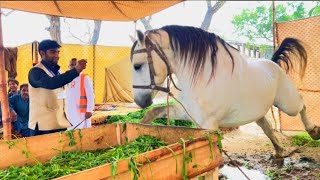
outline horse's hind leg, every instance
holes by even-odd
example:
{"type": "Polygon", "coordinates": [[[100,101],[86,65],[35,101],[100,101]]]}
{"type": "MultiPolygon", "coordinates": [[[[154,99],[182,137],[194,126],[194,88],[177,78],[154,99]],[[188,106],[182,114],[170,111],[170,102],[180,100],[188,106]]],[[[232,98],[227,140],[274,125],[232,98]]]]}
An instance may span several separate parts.
{"type": "MultiPolygon", "coordinates": [[[[149,124],[154,120],[158,118],[166,118],[168,113],[167,114],[167,110],[168,106],[163,106],[159,107],[156,107],[148,111],[144,116],[141,122],[142,123],[149,124]]],[[[169,105],[169,114],[170,118],[178,119],[183,120],[190,120],[190,119],[186,114],[182,108],[177,104],[172,104],[174,105],[169,105]]]]}
{"type": "Polygon", "coordinates": [[[277,138],[275,135],[274,131],[271,126],[268,120],[264,117],[255,122],[262,128],[262,129],[267,136],[271,141],[275,149],[276,153],[275,157],[278,158],[280,158],[284,156],[283,153],[284,151],[277,138]]]}
{"type": "Polygon", "coordinates": [[[320,139],[320,127],[317,126],[311,122],[309,120],[306,114],[306,108],[304,105],[303,108],[300,112],[301,119],[304,125],[306,130],[311,137],[315,140],[316,140],[320,139]]]}
{"type": "Polygon", "coordinates": [[[300,113],[301,119],[304,125],[305,129],[314,140],[320,139],[320,128],[314,124],[314,123],[309,120],[306,114],[306,108],[302,97],[297,90],[297,89],[294,85],[288,78],[286,75],[282,74],[282,83],[280,83],[276,97],[276,99],[274,105],[284,112],[288,115],[291,116],[295,116],[299,114],[297,113],[300,113]]]}

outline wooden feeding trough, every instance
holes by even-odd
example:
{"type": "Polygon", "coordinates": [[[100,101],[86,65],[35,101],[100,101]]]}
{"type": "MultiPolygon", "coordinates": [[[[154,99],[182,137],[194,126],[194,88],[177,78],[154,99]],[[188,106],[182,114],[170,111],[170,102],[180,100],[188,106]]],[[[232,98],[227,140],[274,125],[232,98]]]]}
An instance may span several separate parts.
{"type": "MultiPolygon", "coordinates": [[[[76,150],[95,150],[123,144],[132,141],[141,135],[149,135],[160,139],[168,144],[167,148],[163,147],[150,151],[135,156],[135,161],[142,165],[138,167],[140,176],[139,179],[182,179],[186,178],[190,179],[205,175],[218,180],[218,168],[223,162],[222,156],[218,146],[218,135],[210,133],[206,130],[178,127],[156,126],[128,123],[115,124],[105,125],[87,129],[73,131],[75,144],[77,145],[70,146],[70,137],[63,133],[57,133],[7,141],[0,141],[0,169],[5,169],[12,165],[14,166],[33,165],[38,161],[45,162],[61,152],[76,150]],[[187,162],[185,160],[186,156],[192,154],[192,160],[187,162]]],[[[133,175],[129,167],[129,161],[125,159],[117,162],[116,176],[112,176],[112,169],[110,163],[68,175],[57,178],[58,179],[118,179],[133,179],[133,175]]]]}

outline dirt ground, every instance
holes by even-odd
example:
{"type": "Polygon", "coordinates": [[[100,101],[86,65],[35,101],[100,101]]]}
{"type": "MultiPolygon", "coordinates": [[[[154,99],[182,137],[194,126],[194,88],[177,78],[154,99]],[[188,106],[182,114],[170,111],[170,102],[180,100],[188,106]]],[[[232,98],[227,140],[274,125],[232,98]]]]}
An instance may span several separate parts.
{"type": "MultiPolygon", "coordinates": [[[[220,172],[220,179],[246,179],[244,175],[236,168],[235,164],[239,165],[251,179],[316,179],[320,179],[320,147],[307,147],[301,148],[298,152],[294,153],[289,157],[285,158],[282,160],[273,160],[272,155],[274,154],[274,150],[270,140],[266,137],[261,128],[254,123],[239,127],[240,128],[224,134],[222,143],[224,148],[233,161],[232,161],[224,154],[224,163],[226,167],[221,167],[220,172]],[[228,176],[229,172],[233,172],[238,171],[235,175],[228,176]],[[250,169],[255,171],[249,172],[250,169]]],[[[294,134],[298,133],[300,132],[287,132],[279,133],[275,133],[288,153],[297,148],[290,144],[290,140],[294,134]]]]}

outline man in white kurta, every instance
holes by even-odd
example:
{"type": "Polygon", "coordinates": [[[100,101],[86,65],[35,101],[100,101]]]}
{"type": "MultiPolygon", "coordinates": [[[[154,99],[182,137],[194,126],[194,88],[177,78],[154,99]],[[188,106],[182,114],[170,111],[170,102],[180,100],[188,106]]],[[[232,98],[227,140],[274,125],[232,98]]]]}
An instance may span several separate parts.
{"type": "MultiPolygon", "coordinates": [[[[81,74],[71,82],[68,85],[67,93],[66,98],[66,113],[68,120],[72,123],[72,127],[68,128],[68,130],[77,129],[90,128],[91,126],[91,118],[94,108],[94,94],[92,81],[88,75],[85,75],[84,80],[83,86],[85,91],[86,101],[87,101],[86,106],[86,112],[80,112],[80,103],[81,89],[80,91],[81,75],[83,74],[81,74]]],[[[76,64],[77,60],[78,59],[74,58],[70,61],[69,65],[69,69],[72,69],[76,64]]]]}

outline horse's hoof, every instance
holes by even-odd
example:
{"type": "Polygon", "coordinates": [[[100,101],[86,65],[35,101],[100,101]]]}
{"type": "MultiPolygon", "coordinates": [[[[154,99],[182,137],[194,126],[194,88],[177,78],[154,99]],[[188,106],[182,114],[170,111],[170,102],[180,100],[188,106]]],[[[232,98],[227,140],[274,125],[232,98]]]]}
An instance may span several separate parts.
{"type": "Polygon", "coordinates": [[[273,158],[272,160],[272,164],[276,164],[277,166],[282,167],[284,164],[284,158],[273,158]]]}
{"type": "Polygon", "coordinates": [[[320,127],[316,126],[310,131],[308,131],[308,133],[311,137],[311,138],[315,140],[319,140],[320,138],[320,127]]]}

